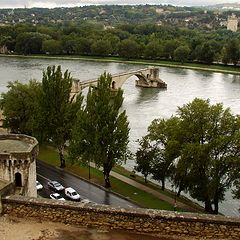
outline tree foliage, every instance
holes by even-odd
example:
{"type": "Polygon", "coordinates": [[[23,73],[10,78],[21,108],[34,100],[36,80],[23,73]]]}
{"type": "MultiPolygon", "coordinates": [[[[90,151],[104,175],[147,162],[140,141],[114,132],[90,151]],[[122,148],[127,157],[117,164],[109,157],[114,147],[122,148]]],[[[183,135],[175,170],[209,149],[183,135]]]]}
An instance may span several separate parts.
{"type": "Polygon", "coordinates": [[[140,146],[136,153],[136,164],[135,169],[136,171],[141,173],[144,177],[145,183],[147,183],[147,179],[148,175],[152,172],[152,164],[157,154],[157,148],[153,145],[151,143],[147,137],[143,137],[139,142],[140,146]]]}
{"type": "Polygon", "coordinates": [[[225,191],[230,188],[236,177],[235,173],[240,170],[240,160],[239,156],[240,152],[240,140],[239,142],[240,126],[239,117],[231,114],[230,109],[224,109],[222,104],[210,105],[208,100],[195,99],[192,103],[184,105],[183,107],[179,108],[178,112],[181,122],[184,138],[182,144],[183,147],[181,153],[179,162],[188,167],[187,168],[191,181],[188,185],[188,190],[193,197],[205,203],[205,211],[218,213],[218,203],[223,200],[225,191]],[[214,211],[212,208],[212,203],[214,206],[214,211]]]}
{"type": "Polygon", "coordinates": [[[74,98],[71,95],[72,79],[69,72],[66,70],[62,75],[61,67],[49,66],[46,71],[43,72],[42,85],[42,89],[39,96],[38,116],[36,120],[36,125],[35,134],[39,137],[37,138],[43,140],[51,141],[57,149],[58,149],[61,163],[60,167],[65,167],[64,150],[66,141],[70,139],[73,124],[76,117],[76,113],[81,106],[82,102],[82,98],[80,94],[77,98],[75,102],[73,102],[74,98]]]}
{"type": "Polygon", "coordinates": [[[152,122],[148,129],[148,136],[158,147],[158,156],[154,160],[152,164],[153,168],[152,170],[153,178],[156,180],[161,181],[162,185],[162,190],[166,189],[165,188],[165,183],[166,179],[170,179],[172,177],[174,168],[175,167],[174,162],[175,158],[177,158],[179,154],[179,147],[180,149],[179,142],[179,119],[176,117],[172,117],[166,120],[164,119],[157,119],[152,122]]]}
{"type": "Polygon", "coordinates": [[[124,159],[127,149],[129,131],[127,118],[125,110],[121,112],[121,108],[123,100],[123,93],[120,89],[115,93],[111,91],[112,78],[110,74],[103,73],[98,80],[97,87],[89,88],[86,102],[86,106],[82,110],[78,112],[76,124],[75,123],[73,137],[70,143],[69,150],[71,160],[72,159],[76,159],[81,163],[85,164],[91,161],[95,162],[97,166],[103,167],[103,172],[105,183],[105,187],[111,187],[109,176],[111,170],[116,163],[121,163],[124,159]]]}
{"type": "Polygon", "coordinates": [[[209,100],[204,100],[196,98],[190,103],[178,108],[177,116],[166,120],[162,119],[157,119],[152,122],[148,129],[148,137],[160,147],[158,158],[155,158],[155,162],[151,162],[152,172],[158,180],[169,178],[178,189],[179,195],[182,190],[188,191],[192,197],[200,201],[204,202],[206,211],[210,213],[218,213],[218,205],[224,198],[225,193],[234,183],[236,187],[235,196],[239,198],[240,166],[240,117],[233,115],[229,109],[224,109],[222,104],[210,105],[209,100]]]}
{"type": "Polygon", "coordinates": [[[34,119],[36,108],[38,98],[37,97],[41,87],[41,84],[34,80],[31,80],[28,84],[24,84],[17,82],[10,82],[7,87],[8,87],[8,92],[1,94],[0,104],[0,108],[2,109],[5,120],[4,118],[3,126],[9,129],[13,133],[22,133],[32,135],[34,126],[34,119]]]}
{"type": "Polygon", "coordinates": [[[190,52],[190,50],[188,46],[179,46],[179,48],[178,46],[174,52],[174,60],[180,61],[182,63],[186,62],[188,60],[190,52]]]}

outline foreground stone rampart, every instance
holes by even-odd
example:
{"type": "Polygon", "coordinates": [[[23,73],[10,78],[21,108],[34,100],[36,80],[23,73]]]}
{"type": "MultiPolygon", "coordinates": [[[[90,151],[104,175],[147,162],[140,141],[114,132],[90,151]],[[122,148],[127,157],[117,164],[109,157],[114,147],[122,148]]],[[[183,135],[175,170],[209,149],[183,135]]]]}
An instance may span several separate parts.
{"type": "Polygon", "coordinates": [[[66,224],[119,230],[130,230],[139,233],[148,233],[160,236],[165,236],[180,237],[180,239],[240,239],[240,218],[234,218],[201,214],[180,213],[148,209],[134,209],[114,208],[109,206],[90,203],[78,203],[67,201],[55,201],[46,199],[30,198],[19,196],[10,196],[2,199],[2,203],[3,213],[19,217],[32,217],[42,221],[49,221],[66,223],[66,224]]]}

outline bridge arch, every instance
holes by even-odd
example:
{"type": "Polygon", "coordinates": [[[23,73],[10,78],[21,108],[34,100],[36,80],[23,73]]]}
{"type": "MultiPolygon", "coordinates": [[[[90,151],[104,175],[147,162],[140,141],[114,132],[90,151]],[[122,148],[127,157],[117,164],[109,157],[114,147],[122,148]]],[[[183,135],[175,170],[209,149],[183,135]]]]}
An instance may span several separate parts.
{"type": "Polygon", "coordinates": [[[129,78],[133,77],[133,76],[137,77],[138,80],[146,83],[144,84],[147,84],[148,80],[147,82],[147,78],[144,74],[138,73],[129,73],[131,74],[127,74],[120,76],[114,76],[113,74],[112,79],[112,89],[116,90],[117,89],[122,88],[122,87],[125,82],[129,80],[129,78]]]}

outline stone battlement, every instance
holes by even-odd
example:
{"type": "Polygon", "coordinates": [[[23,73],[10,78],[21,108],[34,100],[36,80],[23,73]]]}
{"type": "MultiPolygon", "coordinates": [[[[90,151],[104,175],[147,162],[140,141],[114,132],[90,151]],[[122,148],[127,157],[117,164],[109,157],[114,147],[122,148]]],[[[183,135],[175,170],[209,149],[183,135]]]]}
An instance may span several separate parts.
{"type": "Polygon", "coordinates": [[[18,196],[10,196],[2,199],[2,213],[11,215],[12,216],[20,216],[37,218],[38,220],[47,221],[59,222],[72,225],[95,227],[103,229],[126,230],[133,231],[137,233],[145,233],[152,234],[163,237],[165,236],[172,237],[179,239],[240,239],[240,218],[235,218],[203,214],[182,213],[149,209],[125,209],[90,203],[79,203],[67,201],[56,201],[45,199],[29,198],[18,196]]]}

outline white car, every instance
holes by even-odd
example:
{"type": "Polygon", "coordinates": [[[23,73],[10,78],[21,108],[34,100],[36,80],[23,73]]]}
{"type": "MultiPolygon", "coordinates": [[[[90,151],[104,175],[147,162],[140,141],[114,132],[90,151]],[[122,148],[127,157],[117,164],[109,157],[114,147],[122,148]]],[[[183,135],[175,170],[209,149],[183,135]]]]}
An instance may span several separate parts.
{"type": "Polygon", "coordinates": [[[42,190],[43,189],[43,185],[38,181],[36,181],[36,186],[37,190],[42,190]]]}
{"type": "Polygon", "coordinates": [[[61,200],[65,201],[65,197],[64,199],[59,193],[52,193],[51,195],[50,193],[50,198],[56,200],[61,200]]]}
{"type": "Polygon", "coordinates": [[[64,188],[59,182],[55,181],[49,181],[48,183],[48,187],[54,190],[55,191],[59,192],[60,191],[64,190],[64,188]]]}
{"type": "Polygon", "coordinates": [[[80,196],[73,188],[69,187],[67,188],[65,188],[65,194],[68,198],[72,200],[79,201],[80,200],[80,196]]]}

